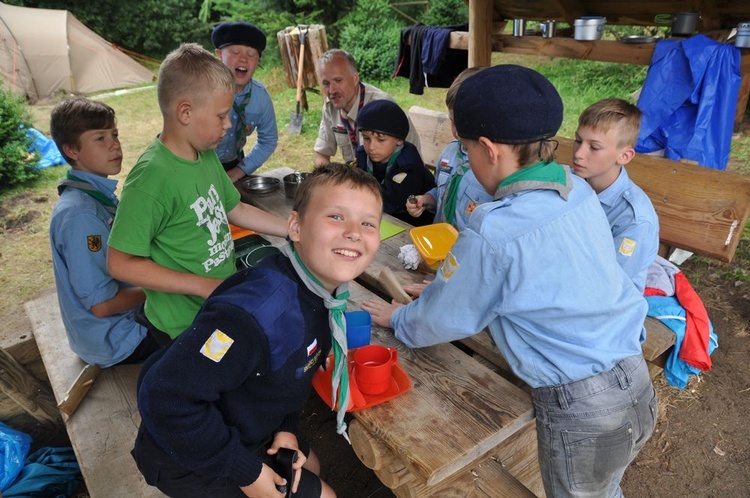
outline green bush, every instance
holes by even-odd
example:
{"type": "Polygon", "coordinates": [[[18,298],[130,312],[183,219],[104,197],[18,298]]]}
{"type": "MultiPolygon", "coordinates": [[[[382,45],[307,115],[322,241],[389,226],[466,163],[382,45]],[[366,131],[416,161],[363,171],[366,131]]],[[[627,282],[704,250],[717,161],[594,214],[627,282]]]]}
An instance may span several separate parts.
{"type": "Polygon", "coordinates": [[[0,86],[0,192],[6,190],[35,178],[38,174],[35,168],[38,162],[38,155],[28,153],[32,140],[27,137],[24,127],[29,127],[30,120],[26,114],[23,102],[18,98],[8,93],[0,86]]]}
{"type": "Polygon", "coordinates": [[[428,26],[446,26],[460,24],[468,22],[468,8],[467,3],[463,0],[431,0],[429,8],[425,13],[418,18],[420,22],[428,26]]]}
{"type": "Polygon", "coordinates": [[[357,62],[360,75],[364,80],[382,80],[392,77],[395,61],[398,51],[399,37],[404,24],[390,7],[388,0],[358,0],[355,9],[343,18],[340,22],[342,27],[339,39],[339,47],[346,50],[354,57],[357,62]]]}

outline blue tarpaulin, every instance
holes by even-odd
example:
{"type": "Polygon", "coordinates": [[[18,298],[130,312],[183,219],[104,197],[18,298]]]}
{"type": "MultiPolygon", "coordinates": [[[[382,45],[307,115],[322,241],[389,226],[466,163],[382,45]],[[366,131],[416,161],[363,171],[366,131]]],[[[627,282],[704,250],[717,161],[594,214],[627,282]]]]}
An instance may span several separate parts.
{"type": "Polygon", "coordinates": [[[50,139],[34,128],[26,128],[26,134],[33,141],[28,152],[38,153],[40,157],[37,168],[41,169],[53,166],[66,164],[66,162],[53,140],[50,139]]]}
{"type": "Polygon", "coordinates": [[[740,70],[740,51],[733,44],[719,43],[700,34],[684,40],[664,40],[657,43],[638,103],[643,114],[636,151],[643,153],[664,149],[664,156],[674,160],[687,159],[695,161],[703,166],[724,170],[729,159],[735,112],[741,79],[740,70]]]}

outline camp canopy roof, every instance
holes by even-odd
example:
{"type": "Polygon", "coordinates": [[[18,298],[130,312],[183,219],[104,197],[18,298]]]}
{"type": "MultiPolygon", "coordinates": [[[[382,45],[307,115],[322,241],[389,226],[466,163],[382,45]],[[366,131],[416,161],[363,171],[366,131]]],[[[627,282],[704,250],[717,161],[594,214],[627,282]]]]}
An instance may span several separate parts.
{"type": "Polygon", "coordinates": [[[18,7],[0,3],[0,73],[4,86],[32,102],[49,96],[61,90],[70,93],[88,93],[117,88],[127,87],[154,80],[151,72],[118,50],[79,21],[69,11],[18,7]]]}

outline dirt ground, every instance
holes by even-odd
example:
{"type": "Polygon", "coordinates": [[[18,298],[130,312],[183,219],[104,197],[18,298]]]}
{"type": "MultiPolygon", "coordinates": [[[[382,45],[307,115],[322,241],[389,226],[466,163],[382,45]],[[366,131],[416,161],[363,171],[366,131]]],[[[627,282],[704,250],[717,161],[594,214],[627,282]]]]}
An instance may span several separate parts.
{"type": "MultiPolygon", "coordinates": [[[[667,385],[662,375],[655,382],[660,398],[659,420],[655,434],[626,473],[622,486],[625,496],[637,497],[682,498],[686,496],[701,497],[750,497],[750,430],[746,429],[750,406],[750,284],[726,277],[729,265],[692,258],[681,266],[706,305],[720,344],[712,356],[713,368],[699,377],[694,377],[684,391],[667,385]]],[[[384,498],[394,496],[357,458],[345,440],[335,434],[333,413],[316,395],[307,404],[303,419],[303,433],[320,457],[323,469],[322,476],[343,498],[384,498]]],[[[744,239],[738,253],[750,255],[750,240],[744,239]]]]}

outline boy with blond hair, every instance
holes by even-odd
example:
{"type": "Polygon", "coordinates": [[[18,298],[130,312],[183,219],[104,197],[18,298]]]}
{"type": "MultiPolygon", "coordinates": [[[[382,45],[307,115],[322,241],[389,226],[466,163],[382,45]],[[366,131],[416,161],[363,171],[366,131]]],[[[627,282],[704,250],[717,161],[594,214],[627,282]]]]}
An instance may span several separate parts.
{"type": "Polygon", "coordinates": [[[126,179],[118,212],[109,240],[108,267],[112,275],[144,288],[147,298],[142,320],[152,330],[162,331],[172,339],[180,334],[192,321],[203,302],[221,282],[235,272],[234,249],[229,224],[277,236],[287,236],[284,220],[240,202],[240,195],[225,172],[214,150],[231,125],[229,115],[234,95],[234,75],[221,61],[197,44],[182,44],[166,57],[159,71],[157,94],[163,118],[162,132],[140,157],[126,179]]]}
{"type": "Polygon", "coordinates": [[[117,364],[139,363],[158,348],[158,344],[135,319],[136,308],[146,299],[143,290],[120,281],[107,272],[105,249],[118,203],[115,193],[117,181],[107,177],[120,173],[123,156],[114,110],[104,103],[83,98],[74,98],[63,101],[51,112],[50,129],[54,142],[72,168],[58,186],[59,198],[53,210],[49,231],[54,273],[60,309],[70,348],[87,363],[107,367],[117,364]]]}
{"type": "Polygon", "coordinates": [[[300,498],[334,498],[336,493],[318,477],[320,466],[318,458],[298,436],[298,418],[311,391],[313,376],[333,348],[332,388],[338,400],[337,431],[345,434],[344,412],[349,404],[345,311],[349,294],[347,284],[365,270],[379,249],[382,200],[378,183],[363,171],[336,163],[316,168],[299,188],[287,223],[290,243],[282,248],[282,254],[267,257],[258,266],[238,272],[222,284],[207,301],[190,327],[168,348],[163,349],[144,365],[138,387],[138,406],[143,419],[133,454],[145,480],[169,496],[184,498],[219,498],[289,496],[300,498]],[[278,455],[296,451],[293,476],[283,477],[278,455]],[[277,488],[284,485],[295,494],[283,495],[277,488]]]}
{"type": "Polygon", "coordinates": [[[635,106],[621,99],[611,98],[602,100],[588,107],[580,116],[573,147],[573,169],[576,175],[586,180],[596,193],[605,212],[611,229],[618,262],[640,291],[644,292],[648,268],[657,256],[659,244],[659,228],[658,217],[648,196],[628,176],[625,167],[635,156],[635,146],[639,133],[641,111],[635,106]]]}
{"type": "Polygon", "coordinates": [[[436,164],[436,186],[423,195],[417,195],[406,204],[406,209],[411,216],[419,218],[426,209],[435,211],[434,222],[446,222],[452,224],[460,231],[468,225],[470,215],[478,205],[492,200],[492,196],[487,194],[476,179],[468,164],[468,155],[466,151],[461,145],[456,132],[454,121],[454,104],[456,95],[462,82],[486,68],[479,66],[463,70],[455,79],[446,93],[445,101],[451,123],[451,130],[455,140],[449,143],[442,152],[436,164]]]}

